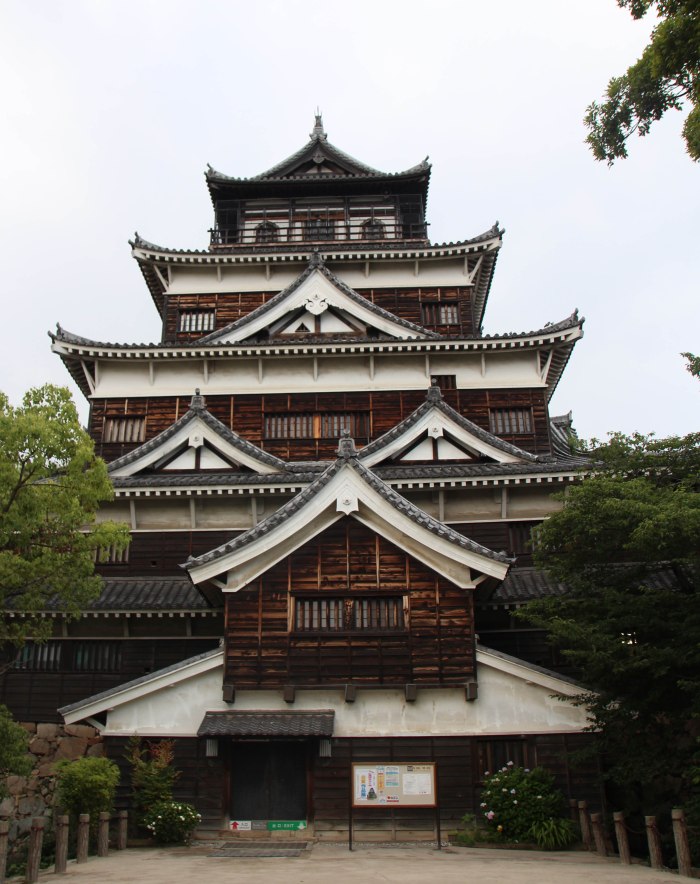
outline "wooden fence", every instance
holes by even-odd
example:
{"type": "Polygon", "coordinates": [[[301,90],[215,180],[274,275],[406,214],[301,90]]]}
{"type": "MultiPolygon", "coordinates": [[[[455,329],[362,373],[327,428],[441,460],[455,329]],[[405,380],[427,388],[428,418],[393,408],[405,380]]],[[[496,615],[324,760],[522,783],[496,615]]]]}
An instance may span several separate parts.
{"type": "MultiPolygon", "coordinates": [[[[578,824],[585,847],[603,856],[607,856],[614,852],[612,840],[606,827],[603,814],[589,811],[587,802],[570,799],[571,818],[578,824]]],[[[672,825],[679,876],[694,877],[689,844],[688,830],[684,810],[677,808],[671,811],[672,825]]],[[[645,830],[650,866],[655,869],[665,868],[663,859],[662,842],[656,816],[645,816],[645,830]]],[[[612,814],[618,856],[622,864],[631,864],[629,840],[629,831],[623,812],[616,812],[612,814]]]]}
{"type": "MultiPolygon", "coordinates": [[[[36,817],[32,821],[29,837],[28,855],[25,880],[26,884],[34,884],[38,881],[45,829],[48,821],[46,817],[36,817]]],[[[69,834],[69,816],[63,815],[55,818],[55,874],[65,874],[67,869],[69,834]]],[[[76,863],[83,863],[87,861],[90,830],[90,814],[80,814],[76,834],[76,863]]],[[[107,856],[109,851],[111,814],[107,812],[100,812],[97,831],[97,856],[102,857],[107,856]]],[[[0,822],[0,884],[4,884],[6,877],[10,820],[4,817],[0,822]]],[[[127,847],[127,834],[128,816],[127,811],[122,811],[114,818],[117,822],[116,835],[113,844],[118,851],[127,847]]]]}

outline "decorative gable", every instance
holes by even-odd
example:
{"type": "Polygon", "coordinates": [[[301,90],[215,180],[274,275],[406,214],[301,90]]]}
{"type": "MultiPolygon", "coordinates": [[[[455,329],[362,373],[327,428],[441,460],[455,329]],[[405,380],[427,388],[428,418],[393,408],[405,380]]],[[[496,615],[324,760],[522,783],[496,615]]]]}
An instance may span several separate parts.
{"type": "Polygon", "coordinates": [[[321,257],[315,253],[312,257],[308,268],[287,288],[246,316],[224,328],[199,340],[199,344],[238,343],[254,337],[276,338],[295,335],[337,335],[362,337],[383,336],[399,339],[434,338],[438,335],[376,306],[345,284],[323,264],[321,257]]]}
{"type": "Polygon", "coordinates": [[[234,472],[249,471],[260,474],[269,474],[279,472],[285,468],[284,462],[243,439],[210,414],[205,407],[204,400],[197,389],[187,413],[170,427],[143,445],[109,464],[109,473],[112,478],[132,477],[145,472],[203,471],[234,472]]]}
{"type": "Polygon", "coordinates": [[[372,468],[386,463],[405,464],[420,462],[465,462],[474,461],[507,464],[537,462],[538,457],[500,439],[462,416],[443,401],[441,393],[437,386],[431,386],[428,391],[426,401],[407,418],[391,430],[361,450],[360,459],[368,467],[372,468]]]}

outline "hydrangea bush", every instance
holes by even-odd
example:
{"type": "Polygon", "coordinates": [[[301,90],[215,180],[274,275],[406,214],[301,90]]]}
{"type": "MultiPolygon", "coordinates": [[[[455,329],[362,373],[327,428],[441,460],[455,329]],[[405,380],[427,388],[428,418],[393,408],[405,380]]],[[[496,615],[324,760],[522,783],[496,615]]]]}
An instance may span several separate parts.
{"type": "Polygon", "coordinates": [[[191,804],[169,801],[162,801],[153,805],[150,810],[144,817],[145,828],[149,830],[158,844],[187,844],[191,839],[194,831],[201,820],[201,816],[191,804]]]}
{"type": "Polygon", "coordinates": [[[541,768],[531,770],[509,763],[494,773],[485,772],[481,808],[488,826],[496,830],[506,841],[527,841],[538,840],[535,833],[543,824],[552,819],[561,820],[563,805],[563,795],[555,788],[553,777],[541,768]]]}

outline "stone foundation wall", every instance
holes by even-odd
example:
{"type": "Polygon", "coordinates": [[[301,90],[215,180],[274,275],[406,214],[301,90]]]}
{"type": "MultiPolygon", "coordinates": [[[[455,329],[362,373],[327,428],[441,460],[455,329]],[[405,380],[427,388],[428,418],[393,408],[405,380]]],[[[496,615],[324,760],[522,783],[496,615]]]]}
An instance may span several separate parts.
{"type": "Polygon", "coordinates": [[[55,786],[55,763],[62,760],[73,760],[86,756],[101,756],[105,753],[102,738],[94,727],[83,725],[63,725],[48,723],[19,723],[29,733],[29,751],[34,760],[33,770],[28,777],[11,776],[6,779],[5,785],[8,796],[0,802],[0,816],[11,818],[10,838],[14,839],[30,829],[32,817],[52,814],[55,786]]]}

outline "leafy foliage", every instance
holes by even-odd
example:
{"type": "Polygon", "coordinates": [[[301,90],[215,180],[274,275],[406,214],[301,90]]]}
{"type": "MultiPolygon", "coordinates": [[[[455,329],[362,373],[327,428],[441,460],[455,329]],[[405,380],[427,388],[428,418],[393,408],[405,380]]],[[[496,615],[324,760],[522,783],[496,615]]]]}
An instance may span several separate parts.
{"type": "Polygon", "coordinates": [[[164,740],[143,746],[138,736],[133,736],[127,744],[126,757],[132,767],[131,781],[132,785],[132,795],[140,824],[155,805],[172,801],[174,784],[181,774],[173,767],[174,751],[174,741],[164,740]]]}
{"type": "Polygon", "coordinates": [[[695,377],[700,378],[700,357],[694,355],[693,353],[687,352],[681,354],[687,361],[687,370],[695,377]]]}
{"type": "Polygon", "coordinates": [[[617,159],[627,157],[627,139],[635,132],[642,136],[648,133],[653,123],[658,120],[670,109],[681,109],[685,101],[691,106],[682,131],[692,160],[700,161],[700,6],[696,0],[617,0],[619,6],[628,8],[635,19],[640,19],[653,8],[660,19],[640,59],[621,76],[612,78],[608,85],[605,101],[601,104],[594,102],[588,107],[585,122],[590,131],[587,141],[596,159],[611,164],[617,159]]]}
{"type": "Polygon", "coordinates": [[[489,825],[501,834],[505,841],[526,841],[533,837],[533,826],[541,826],[537,831],[542,831],[541,824],[554,818],[559,818],[563,809],[563,796],[554,786],[553,777],[541,767],[531,770],[509,763],[496,772],[485,775],[481,807],[484,817],[489,825]]]}
{"type": "Polygon", "coordinates": [[[700,477],[700,433],[678,438],[612,435],[606,445],[594,444],[595,471],[567,493],[563,510],[547,519],[538,534],[537,562],[571,587],[568,595],[533,602],[523,611],[526,619],[544,628],[574,666],[587,690],[577,700],[586,707],[597,738],[592,748],[604,762],[609,779],[621,790],[618,800],[628,812],[661,813],[694,793],[689,772],[697,749],[692,720],[700,714],[700,477]]]}
{"type": "Polygon", "coordinates": [[[559,850],[566,849],[575,841],[576,837],[574,826],[571,820],[559,817],[534,822],[531,826],[528,835],[537,845],[541,850],[559,850]]]}
{"type": "Polygon", "coordinates": [[[80,425],[75,407],[67,389],[47,385],[27,391],[20,407],[11,407],[6,396],[0,393],[0,605],[23,613],[27,616],[3,623],[0,629],[0,640],[20,645],[28,635],[44,637],[51,625],[36,615],[50,606],[76,615],[99,593],[100,579],[94,573],[94,550],[112,545],[122,548],[128,543],[128,526],[94,521],[99,504],[112,498],[112,491],[104,462],[95,456],[93,442],[80,425]]]}
{"type": "Polygon", "coordinates": [[[144,819],[144,825],[152,834],[158,844],[187,844],[191,839],[193,833],[202,818],[193,806],[189,804],[169,801],[155,803],[144,819]]]}
{"type": "Polygon", "coordinates": [[[119,768],[114,762],[102,757],[84,757],[71,761],[60,761],[57,765],[57,789],[58,805],[71,815],[74,820],[82,813],[89,813],[91,829],[96,830],[100,811],[112,811],[116,791],[120,777],[119,768]]]}
{"type": "Polygon", "coordinates": [[[15,722],[6,706],[0,704],[0,798],[4,797],[4,779],[9,775],[27,776],[30,772],[32,767],[32,762],[28,752],[28,734],[20,725],[15,722]]]}

